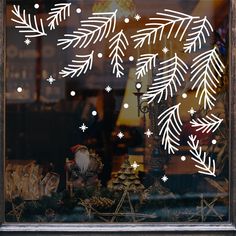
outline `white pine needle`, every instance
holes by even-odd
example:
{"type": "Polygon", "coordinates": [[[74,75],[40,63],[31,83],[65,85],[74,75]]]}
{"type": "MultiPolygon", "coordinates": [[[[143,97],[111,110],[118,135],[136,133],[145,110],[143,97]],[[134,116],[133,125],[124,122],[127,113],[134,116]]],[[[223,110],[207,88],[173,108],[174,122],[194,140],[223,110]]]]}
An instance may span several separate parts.
{"type": "Polygon", "coordinates": [[[184,45],[184,52],[189,52],[190,54],[193,50],[194,52],[198,49],[201,49],[202,47],[202,43],[206,43],[206,37],[209,37],[210,35],[210,31],[213,32],[213,29],[209,21],[208,22],[206,15],[203,19],[194,21],[193,23],[196,26],[192,27],[192,32],[188,34],[188,39],[187,37],[186,42],[184,45]]]}
{"type": "Polygon", "coordinates": [[[172,98],[177,91],[177,87],[182,85],[180,84],[185,80],[184,78],[184,74],[186,74],[188,69],[187,65],[178,57],[176,53],[174,57],[168,60],[164,61],[160,63],[161,67],[158,69],[159,73],[157,74],[157,78],[154,79],[154,81],[151,86],[145,94],[144,94],[142,99],[148,100],[148,103],[151,103],[157,96],[158,98],[158,104],[164,96],[165,101],[166,100],[167,100],[169,94],[172,98]]]}
{"type": "Polygon", "coordinates": [[[138,60],[137,64],[137,68],[136,73],[137,79],[139,79],[145,75],[150,70],[156,66],[156,61],[158,54],[158,53],[156,54],[142,54],[138,60]]]}
{"type": "Polygon", "coordinates": [[[48,28],[49,26],[50,30],[54,30],[59,24],[61,22],[64,20],[66,20],[67,17],[70,17],[70,11],[71,3],[61,3],[53,5],[55,7],[51,9],[49,13],[50,16],[47,19],[48,22],[49,20],[48,28]]]}
{"type": "Polygon", "coordinates": [[[178,149],[180,139],[178,137],[180,134],[182,130],[182,125],[183,125],[180,118],[179,109],[179,108],[181,104],[180,102],[179,104],[172,107],[171,107],[162,113],[158,118],[159,122],[158,124],[161,128],[159,134],[162,138],[162,145],[164,145],[164,149],[168,151],[168,154],[173,154],[180,149],[178,149]]]}
{"type": "Polygon", "coordinates": [[[79,48],[85,48],[91,43],[95,44],[96,42],[100,41],[104,38],[108,37],[110,33],[115,31],[116,23],[116,18],[117,10],[113,12],[97,13],[93,13],[93,16],[89,17],[88,20],[85,20],[81,21],[81,28],[79,28],[71,34],[65,34],[63,39],[59,39],[57,45],[59,46],[63,46],[63,50],[71,46],[75,47],[79,45],[79,48]]]}
{"type": "Polygon", "coordinates": [[[21,14],[19,4],[18,6],[14,5],[13,8],[12,13],[15,15],[16,19],[12,18],[10,19],[14,22],[18,24],[14,27],[20,30],[19,31],[20,33],[24,33],[26,38],[30,38],[44,36],[48,35],[45,32],[43,22],[41,18],[40,21],[40,25],[38,25],[37,19],[35,15],[33,17],[33,24],[32,22],[31,15],[26,13],[24,9],[22,15],[21,14]]]}
{"type": "Polygon", "coordinates": [[[142,47],[147,40],[149,46],[151,43],[155,44],[157,40],[158,35],[159,33],[159,40],[162,40],[163,34],[166,28],[170,28],[167,37],[168,40],[172,33],[174,34],[174,38],[177,38],[180,34],[179,41],[183,41],[182,40],[189,26],[194,19],[198,19],[200,17],[195,17],[179,12],[167,9],[165,9],[165,13],[155,13],[159,16],[155,18],[151,18],[149,19],[153,22],[152,23],[148,23],[144,25],[148,27],[137,31],[137,34],[132,36],[133,39],[136,44],[135,48],[140,47],[142,47]]]}
{"type": "Polygon", "coordinates": [[[72,63],[74,63],[67,66],[69,67],[65,67],[59,74],[61,74],[63,78],[64,77],[70,76],[72,78],[76,76],[77,77],[78,77],[83,73],[84,75],[87,71],[92,69],[93,59],[94,50],[93,52],[92,50],[91,54],[87,55],[77,55],[75,56],[81,60],[73,60],[72,63]]]}
{"type": "Polygon", "coordinates": [[[112,66],[113,64],[113,74],[116,74],[116,77],[119,78],[124,75],[123,70],[124,72],[124,67],[122,66],[123,62],[123,58],[125,55],[124,51],[128,49],[127,48],[129,44],[126,36],[123,32],[123,30],[122,30],[118,33],[112,38],[108,41],[112,44],[109,47],[109,49],[113,49],[112,50],[109,56],[110,57],[112,57],[111,64],[112,66]]]}
{"type": "Polygon", "coordinates": [[[196,87],[197,89],[195,98],[199,98],[199,106],[203,101],[204,107],[204,109],[208,109],[206,108],[209,107],[210,111],[214,105],[215,106],[214,102],[216,99],[214,96],[216,93],[217,84],[221,83],[217,77],[218,74],[218,77],[222,77],[222,73],[224,68],[225,68],[219,57],[217,53],[217,49],[215,46],[214,48],[201,54],[195,58],[194,58],[193,62],[195,63],[191,66],[192,70],[191,73],[192,75],[191,82],[194,82],[192,89],[193,91],[196,87]]]}
{"type": "Polygon", "coordinates": [[[199,119],[190,121],[192,127],[197,128],[196,131],[201,131],[203,133],[215,132],[216,130],[220,125],[223,121],[224,120],[219,118],[213,114],[212,113],[210,118],[210,116],[206,116],[206,118],[199,119]]]}
{"type": "Polygon", "coordinates": [[[190,151],[193,156],[191,159],[197,163],[195,166],[196,167],[199,169],[198,172],[205,175],[208,175],[216,177],[215,172],[215,160],[212,160],[211,157],[208,157],[208,164],[206,164],[207,160],[206,159],[207,156],[205,152],[202,152],[202,148],[200,147],[199,146],[199,140],[197,140],[197,136],[196,135],[194,136],[192,135],[188,137],[190,141],[187,142],[191,149],[190,151]]]}

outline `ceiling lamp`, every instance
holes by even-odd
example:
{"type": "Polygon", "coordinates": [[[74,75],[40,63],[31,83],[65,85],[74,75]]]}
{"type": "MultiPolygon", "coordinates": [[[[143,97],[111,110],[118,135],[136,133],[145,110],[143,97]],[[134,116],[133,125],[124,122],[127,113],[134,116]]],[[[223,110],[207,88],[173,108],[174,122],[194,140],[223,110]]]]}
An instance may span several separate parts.
{"type": "Polygon", "coordinates": [[[93,12],[111,12],[116,10],[117,8],[118,12],[117,14],[118,18],[133,16],[135,15],[135,6],[133,0],[96,0],[93,6],[93,12]]]}

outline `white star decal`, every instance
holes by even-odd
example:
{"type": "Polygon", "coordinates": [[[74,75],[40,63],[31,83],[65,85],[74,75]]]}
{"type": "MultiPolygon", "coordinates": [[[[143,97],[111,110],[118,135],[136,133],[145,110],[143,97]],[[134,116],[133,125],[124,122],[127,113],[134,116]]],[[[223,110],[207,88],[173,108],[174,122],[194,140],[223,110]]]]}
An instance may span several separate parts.
{"type": "Polygon", "coordinates": [[[168,177],[165,175],[161,178],[164,183],[168,181],[168,177]]]}
{"type": "Polygon", "coordinates": [[[147,132],[143,133],[146,135],[147,135],[148,139],[152,134],[153,136],[153,132],[150,131],[150,129],[148,129],[147,132]]]}
{"type": "Polygon", "coordinates": [[[56,81],[51,75],[47,80],[50,84],[51,85],[56,81]]]}
{"type": "Polygon", "coordinates": [[[117,136],[118,137],[121,139],[125,136],[124,135],[122,132],[119,132],[117,136]]]}
{"type": "Polygon", "coordinates": [[[164,47],[162,51],[165,55],[169,50],[167,47],[164,47]]]}
{"type": "Polygon", "coordinates": [[[191,108],[188,112],[188,114],[189,112],[192,117],[196,112],[192,106],[191,108]]]}
{"type": "Polygon", "coordinates": [[[108,85],[105,89],[109,94],[112,90],[113,89],[109,86],[108,85]]]}
{"type": "Polygon", "coordinates": [[[89,128],[83,123],[81,127],[79,127],[83,132],[83,133],[89,128]]]}
{"type": "Polygon", "coordinates": [[[136,21],[139,21],[141,18],[142,17],[138,14],[136,14],[134,18],[135,18],[136,21]]]}
{"type": "Polygon", "coordinates": [[[134,171],[135,170],[140,166],[135,160],[134,163],[130,166],[133,167],[134,171]]]}
{"type": "Polygon", "coordinates": [[[32,41],[28,38],[23,42],[27,45],[29,45],[31,42],[32,41]]]}

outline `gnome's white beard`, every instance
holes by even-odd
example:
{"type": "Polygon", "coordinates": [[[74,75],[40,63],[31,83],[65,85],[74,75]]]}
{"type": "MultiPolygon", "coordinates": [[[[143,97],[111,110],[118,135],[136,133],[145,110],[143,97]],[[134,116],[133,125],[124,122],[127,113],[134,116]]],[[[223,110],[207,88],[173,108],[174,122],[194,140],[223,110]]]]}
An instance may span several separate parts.
{"type": "Polygon", "coordinates": [[[80,169],[81,173],[85,173],[88,169],[90,161],[89,152],[87,151],[78,151],[75,155],[75,161],[77,165],[80,169]]]}

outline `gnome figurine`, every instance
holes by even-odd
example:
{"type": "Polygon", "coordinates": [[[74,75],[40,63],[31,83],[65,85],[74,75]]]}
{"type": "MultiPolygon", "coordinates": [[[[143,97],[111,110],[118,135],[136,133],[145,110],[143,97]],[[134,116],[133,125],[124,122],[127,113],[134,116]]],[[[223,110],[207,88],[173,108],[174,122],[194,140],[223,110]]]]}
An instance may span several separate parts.
{"type": "Polygon", "coordinates": [[[89,151],[87,147],[82,145],[77,145],[73,147],[72,146],[71,150],[74,154],[75,152],[74,157],[75,157],[74,160],[76,164],[79,169],[81,174],[85,174],[88,170],[90,162],[90,155],[89,151]]]}
{"type": "Polygon", "coordinates": [[[92,152],[90,153],[87,147],[82,145],[76,145],[71,148],[71,150],[74,154],[74,160],[70,160],[72,161],[67,160],[66,167],[67,167],[68,175],[68,179],[71,183],[74,189],[75,188],[82,188],[86,186],[99,186],[100,182],[98,178],[98,174],[102,171],[103,165],[101,159],[97,154],[92,152]]]}

